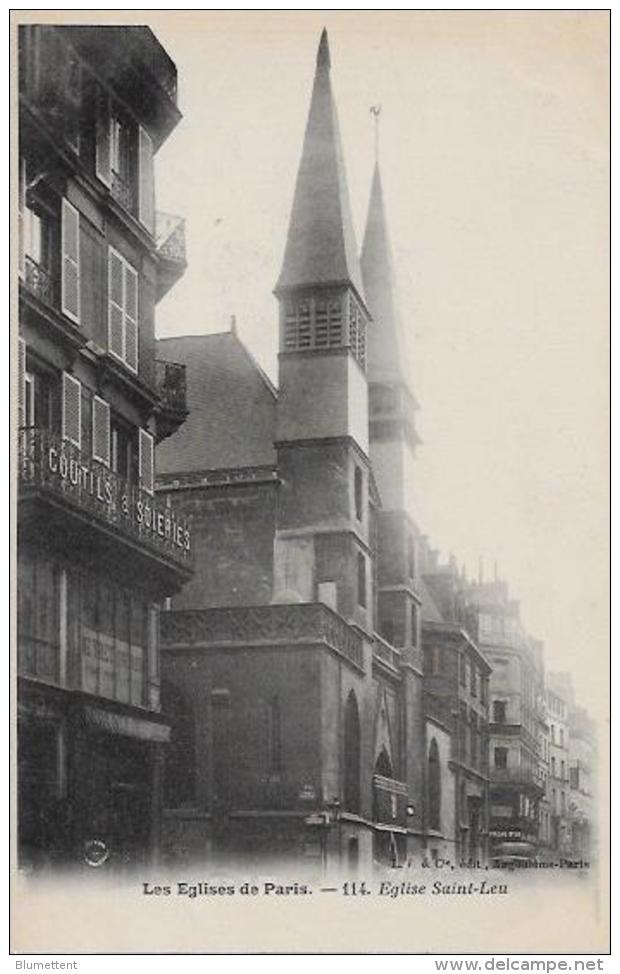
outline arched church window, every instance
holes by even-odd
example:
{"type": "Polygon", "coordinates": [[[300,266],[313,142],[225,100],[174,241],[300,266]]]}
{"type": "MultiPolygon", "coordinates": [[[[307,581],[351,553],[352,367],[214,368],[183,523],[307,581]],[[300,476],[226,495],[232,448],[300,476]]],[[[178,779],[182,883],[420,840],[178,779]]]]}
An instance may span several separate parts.
{"type": "Polygon", "coordinates": [[[357,702],[354,692],[350,690],[345,709],[344,734],[344,810],[358,814],[360,810],[361,739],[359,713],[357,702]]]}
{"type": "Polygon", "coordinates": [[[434,737],[430,744],[428,758],[428,824],[430,828],[436,831],[440,831],[441,823],[441,771],[438,745],[434,737]]]}
{"type": "Polygon", "coordinates": [[[385,746],[381,751],[377,759],[375,766],[375,773],[384,777],[391,778],[393,777],[393,771],[391,762],[385,746]]]}

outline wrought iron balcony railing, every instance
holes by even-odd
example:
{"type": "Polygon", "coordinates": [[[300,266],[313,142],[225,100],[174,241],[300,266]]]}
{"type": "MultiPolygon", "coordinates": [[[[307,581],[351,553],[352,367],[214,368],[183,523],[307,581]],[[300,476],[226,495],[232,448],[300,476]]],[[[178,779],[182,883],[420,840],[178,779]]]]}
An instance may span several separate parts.
{"type": "Polygon", "coordinates": [[[130,180],[113,171],[112,173],[110,187],[110,191],[112,195],[121,205],[126,210],[131,214],[135,214],[136,206],[135,194],[132,186],[130,180]]]}
{"type": "Polygon", "coordinates": [[[37,263],[31,257],[25,256],[24,265],[23,281],[27,288],[41,300],[53,306],[55,294],[51,270],[37,263]]]}
{"type": "Polygon", "coordinates": [[[186,259],[185,221],[182,217],[157,210],[156,217],[156,231],[155,236],[157,249],[161,257],[174,262],[185,264],[186,259]]]}
{"type": "Polygon", "coordinates": [[[491,783],[494,785],[511,785],[517,787],[527,788],[543,792],[544,788],[541,783],[538,772],[532,769],[524,768],[502,768],[492,767],[490,771],[491,783]]]}
{"type": "Polygon", "coordinates": [[[190,533],[188,520],[176,515],[174,508],[163,505],[153,495],[136,485],[129,483],[108,468],[53,432],[44,429],[29,428],[19,431],[19,466],[18,470],[20,493],[33,488],[61,499],[65,504],[91,516],[94,521],[111,528],[123,536],[130,537],[175,563],[190,567],[190,533]]]}
{"type": "Polygon", "coordinates": [[[322,603],[292,604],[230,607],[166,612],[161,614],[161,631],[163,643],[169,646],[192,646],[240,644],[265,644],[326,643],[359,667],[363,668],[362,638],[339,616],[322,603]]]}
{"type": "Polygon", "coordinates": [[[187,414],[187,406],[186,365],[162,360],[156,360],[156,383],[157,391],[164,407],[171,412],[187,414]]]}

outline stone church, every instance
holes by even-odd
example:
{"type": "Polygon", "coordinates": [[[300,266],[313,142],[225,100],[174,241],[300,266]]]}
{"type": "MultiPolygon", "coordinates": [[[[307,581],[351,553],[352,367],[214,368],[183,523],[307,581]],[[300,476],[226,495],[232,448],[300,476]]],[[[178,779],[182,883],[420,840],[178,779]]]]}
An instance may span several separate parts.
{"type": "Polygon", "coordinates": [[[488,663],[477,648],[456,570],[440,566],[416,524],[412,498],[417,408],[404,357],[379,166],[375,167],[361,255],[355,239],[336,106],[332,88],[328,39],[323,31],[281,272],[274,289],[279,308],[278,385],[276,389],[232,329],[225,333],[161,339],[158,357],[186,365],[189,418],[157,451],[159,497],[191,520],[195,576],[162,610],[162,704],[173,731],[166,766],[163,850],[216,863],[290,862],[403,865],[422,856],[484,856],[488,826],[488,663]],[[464,756],[460,741],[466,733],[472,748],[464,756]]]}

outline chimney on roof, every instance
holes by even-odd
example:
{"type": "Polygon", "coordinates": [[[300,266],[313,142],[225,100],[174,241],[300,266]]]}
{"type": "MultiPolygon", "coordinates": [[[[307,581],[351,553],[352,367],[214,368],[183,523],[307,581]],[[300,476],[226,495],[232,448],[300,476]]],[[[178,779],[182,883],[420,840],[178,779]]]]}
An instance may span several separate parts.
{"type": "Polygon", "coordinates": [[[236,315],[232,314],[230,318],[230,331],[233,336],[237,336],[237,328],[236,315]]]}
{"type": "Polygon", "coordinates": [[[478,563],[478,581],[481,586],[483,583],[483,560],[482,556],[479,556],[478,563]]]}

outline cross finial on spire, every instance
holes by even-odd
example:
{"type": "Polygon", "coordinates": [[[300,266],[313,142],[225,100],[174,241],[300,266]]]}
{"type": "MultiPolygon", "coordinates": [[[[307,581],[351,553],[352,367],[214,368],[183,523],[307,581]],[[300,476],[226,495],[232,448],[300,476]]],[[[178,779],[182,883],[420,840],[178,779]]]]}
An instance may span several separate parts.
{"type": "Polygon", "coordinates": [[[378,163],[379,159],[379,118],[382,106],[379,104],[370,107],[370,112],[373,117],[374,125],[374,139],[375,163],[378,163]]]}
{"type": "Polygon", "coordinates": [[[326,28],[323,28],[317,54],[317,67],[324,67],[329,70],[331,66],[331,62],[330,55],[328,37],[326,28]]]}

